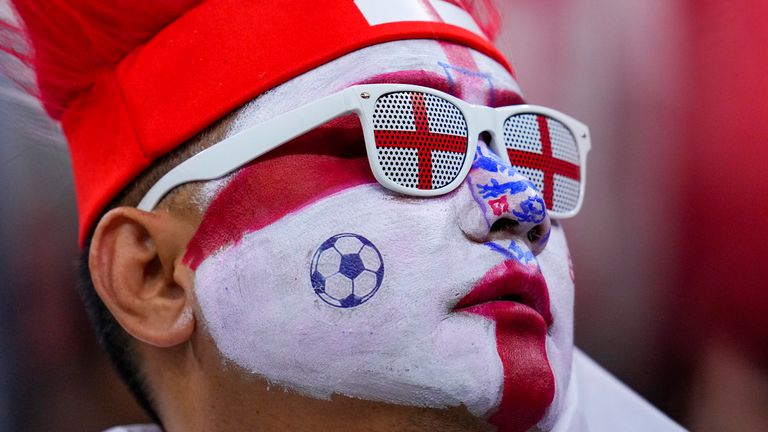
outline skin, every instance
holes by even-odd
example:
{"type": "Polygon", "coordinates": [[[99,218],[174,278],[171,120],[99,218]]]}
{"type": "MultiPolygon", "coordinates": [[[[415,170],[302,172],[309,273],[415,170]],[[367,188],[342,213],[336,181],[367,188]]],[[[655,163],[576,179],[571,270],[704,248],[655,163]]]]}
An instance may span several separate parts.
{"type": "MultiPolygon", "coordinates": [[[[90,253],[90,266],[97,291],[117,320],[136,339],[135,346],[165,428],[170,431],[290,430],[301,431],[345,430],[398,431],[421,430],[468,431],[497,430],[487,422],[494,412],[473,413],[463,404],[445,407],[419,407],[354,398],[333,392],[327,399],[310,397],[288,385],[277,386],[233,362],[222,352],[210,330],[196,288],[196,272],[188,262],[188,246],[199,231],[209,205],[228,184],[226,179],[183,190],[167,199],[151,213],[128,207],[114,208],[102,218],[95,231],[90,253]]],[[[492,240],[506,245],[513,240],[530,252],[547,280],[554,323],[547,329],[546,346],[557,388],[553,402],[537,425],[546,430],[556,421],[560,401],[568,382],[572,344],[572,309],[573,287],[569,272],[569,257],[562,229],[555,222],[547,241],[531,243],[527,235],[536,224],[492,225],[498,219],[513,219],[508,213],[489,217],[466,183],[454,194],[439,201],[447,214],[465,215],[454,228],[487,254],[474,271],[478,278],[505,257],[481,245],[492,240]]],[[[270,96],[263,97],[241,111],[229,126],[230,134],[327,93],[354,83],[372,79],[382,80],[382,74],[360,69],[359,61],[345,65],[341,65],[348,75],[340,77],[329,68],[317,70],[286,84],[270,96]],[[298,96],[281,100],[275,97],[282,91],[298,96]]],[[[441,49],[438,43],[419,41],[404,45],[412,56],[406,61],[396,45],[369,51],[371,58],[390,69],[439,73],[445,69],[428,57],[441,49]]],[[[449,91],[473,103],[488,103],[490,90],[483,82],[467,74],[454,73],[449,91]]],[[[519,93],[514,80],[487,58],[477,65],[492,71],[496,92],[519,93]]],[[[413,202],[411,198],[395,197],[390,201],[404,210],[413,202]]],[[[365,186],[374,194],[387,194],[382,188],[365,186]]],[[[499,397],[499,388],[488,390],[499,397]]],[[[242,210],[259,203],[248,202],[242,210]]],[[[543,223],[549,229],[548,217],[543,223]]]]}

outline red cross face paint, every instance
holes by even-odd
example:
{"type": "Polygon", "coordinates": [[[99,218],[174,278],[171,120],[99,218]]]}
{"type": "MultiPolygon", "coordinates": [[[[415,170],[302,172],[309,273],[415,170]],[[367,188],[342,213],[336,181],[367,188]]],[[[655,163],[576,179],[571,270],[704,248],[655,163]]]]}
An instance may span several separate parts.
{"type": "MultiPolygon", "coordinates": [[[[206,209],[202,223],[189,245],[185,261],[196,270],[196,292],[204,324],[224,358],[271,383],[321,399],[337,394],[403,405],[441,408],[461,406],[508,432],[554,423],[570,376],[573,286],[568,273],[568,251],[562,231],[556,225],[541,243],[529,244],[524,236],[489,232],[495,220],[523,212],[533,213],[526,203],[540,196],[530,180],[509,167],[491,172],[488,164],[477,164],[459,189],[442,197],[423,199],[400,196],[381,187],[372,177],[357,124],[345,117],[275,151],[224,179],[209,183],[200,204],[206,209]],[[518,183],[522,189],[505,191],[493,208],[477,194],[478,185],[518,183]]],[[[333,91],[358,82],[397,82],[430,86],[476,103],[492,105],[519,103],[517,83],[502,67],[486,57],[462,48],[462,67],[451,64],[457,53],[433,41],[406,41],[375,46],[350,54],[285,84],[256,100],[240,114],[231,134],[333,91]]],[[[482,154],[492,160],[488,147],[481,143],[482,154]]],[[[416,174],[412,181],[428,183],[416,174]]]]}

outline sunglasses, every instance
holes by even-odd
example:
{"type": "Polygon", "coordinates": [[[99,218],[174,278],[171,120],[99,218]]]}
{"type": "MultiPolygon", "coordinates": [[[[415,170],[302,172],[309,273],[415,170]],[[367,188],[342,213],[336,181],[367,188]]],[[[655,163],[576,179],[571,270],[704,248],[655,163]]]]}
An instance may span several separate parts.
{"type": "Polygon", "coordinates": [[[295,138],[340,116],[355,113],[361,121],[369,163],[376,180],[387,189],[406,195],[424,197],[439,196],[453,191],[464,181],[472,165],[480,135],[486,133],[490,135],[489,146],[493,152],[531,180],[541,193],[551,217],[566,218],[576,215],[583,201],[586,159],[590,146],[588,129],[586,125],[560,112],[540,106],[520,105],[494,108],[470,104],[443,92],[422,86],[394,84],[368,84],[353,86],[278,116],[226,139],[191,157],[164,175],[148,192],[137,207],[146,211],[152,210],[164,196],[176,187],[189,182],[212,180],[225,176],[258,157],[295,138]]]}

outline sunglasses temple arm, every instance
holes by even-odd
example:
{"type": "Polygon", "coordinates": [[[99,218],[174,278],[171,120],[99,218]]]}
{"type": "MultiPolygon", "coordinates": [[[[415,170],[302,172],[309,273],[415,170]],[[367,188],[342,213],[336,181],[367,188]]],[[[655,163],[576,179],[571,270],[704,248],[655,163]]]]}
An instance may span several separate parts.
{"type": "Polygon", "coordinates": [[[211,180],[219,178],[233,171],[258,157],[291,140],[341,115],[360,111],[359,104],[353,93],[345,90],[278,116],[265,122],[245,130],[206,149],[188,159],[167,173],[146,194],[137,207],[142,210],[151,211],[165,195],[176,187],[189,182],[211,180]]]}

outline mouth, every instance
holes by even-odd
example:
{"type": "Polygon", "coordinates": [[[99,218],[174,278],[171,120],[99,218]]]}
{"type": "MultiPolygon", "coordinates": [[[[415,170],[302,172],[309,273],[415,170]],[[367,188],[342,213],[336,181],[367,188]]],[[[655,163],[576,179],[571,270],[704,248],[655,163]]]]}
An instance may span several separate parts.
{"type": "Polygon", "coordinates": [[[523,265],[511,260],[507,260],[490,269],[456,305],[452,310],[457,311],[476,312],[494,310],[494,315],[501,314],[534,313],[539,315],[549,328],[553,324],[553,319],[550,309],[550,304],[546,281],[538,268],[523,265]]]}

